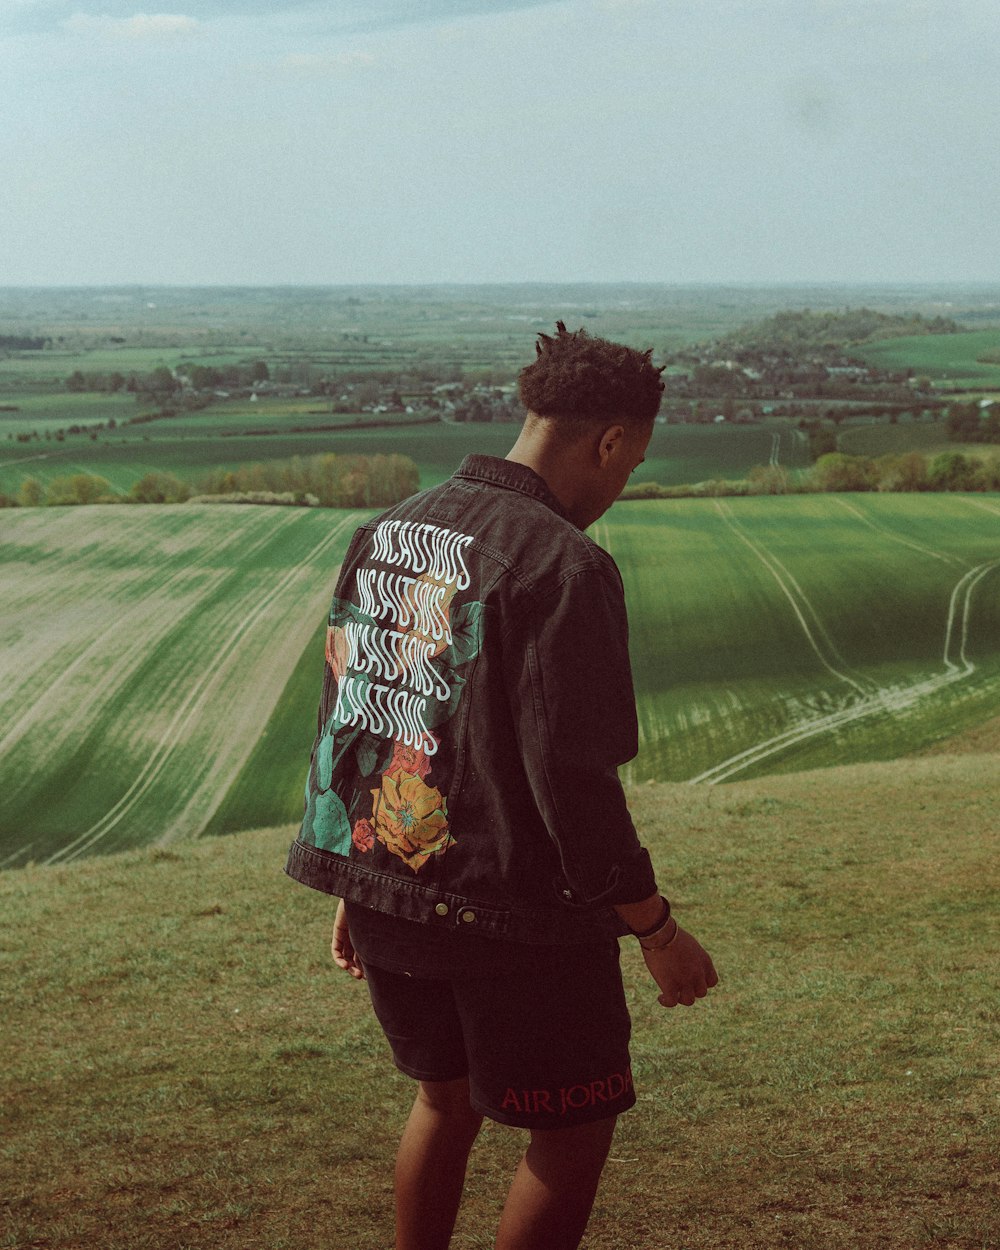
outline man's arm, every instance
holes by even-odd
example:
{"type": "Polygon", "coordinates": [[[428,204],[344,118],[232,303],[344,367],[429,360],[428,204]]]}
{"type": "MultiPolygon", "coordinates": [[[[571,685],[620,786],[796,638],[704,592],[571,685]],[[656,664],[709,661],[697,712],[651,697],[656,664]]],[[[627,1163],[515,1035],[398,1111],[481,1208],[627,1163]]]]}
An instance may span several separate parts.
{"type": "Polygon", "coordinates": [[[617,774],[618,766],[634,756],[638,747],[634,695],[627,646],[627,620],[620,580],[609,570],[588,569],[571,574],[548,600],[540,604],[508,653],[515,728],[529,781],[577,904],[602,901],[611,906],[634,933],[652,935],[643,942],[646,965],[661,991],[659,1001],[665,1006],[690,1005],[719,981],[710,956],[691,935],[678,928],[657,891],[648,855],[637,837],[617,774]],[[666,933],[657,931],[666,921],[666,933]]]}
{"type": "Polygon", "coordinates": [[[346,918],[344,900],[339,899],[333,930],[331,945],[332,956],[337,966],[359,980],[365,980],[364,969],[358,958],[352,943],[346,918]]]}
{"type": "Polygon", "coordinates": [[[648,854],[637,838],[618,776],[618,767],[636,754],[638,740],[633,687],[627,647],[627,622],[621,586],[613,569],[590,564],[572,570],[545,594],[518,606],[503,645],[508,696],[517,744],[532,797],[559,856],[569,906],[612,905],[645,900],[657,887],[648,854]]]}

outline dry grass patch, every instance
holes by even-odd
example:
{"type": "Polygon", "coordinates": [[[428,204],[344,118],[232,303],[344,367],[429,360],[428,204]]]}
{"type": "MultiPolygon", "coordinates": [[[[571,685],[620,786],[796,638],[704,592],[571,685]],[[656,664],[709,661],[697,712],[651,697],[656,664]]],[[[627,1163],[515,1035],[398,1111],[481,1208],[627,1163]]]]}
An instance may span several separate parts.
{"type": "MultiPolygon", "coordinates": [[[[996,1035],[997,759],[969,756],[837,769],[713,788],[650,784],[633,791],[633,809],[683,921],[712,949],[723,979],[717,992],[691,1011],[658,1009],[634,948],[626,953],[639,1107],[622,1119],[588,1238],[587,1250],[744,1250],[954,1247],[969,1250],[1000,1246],[996,1035]]],[[[333,902],[292,883],[280,873],[291,830],[269,830],[0,875],[4,986],[3,1070],[6,1124],[0,1156],[4,1248],[110,1246],[117,1250],[384,1250],[391,1242],[390,1164],[412,1090],[392,1068],[362,988],[336,972],[327,954],[333,902]]],[[[455,1250],[486,1250],[521,1137],[491,1124],[475,1149],[455,1250]]]]}

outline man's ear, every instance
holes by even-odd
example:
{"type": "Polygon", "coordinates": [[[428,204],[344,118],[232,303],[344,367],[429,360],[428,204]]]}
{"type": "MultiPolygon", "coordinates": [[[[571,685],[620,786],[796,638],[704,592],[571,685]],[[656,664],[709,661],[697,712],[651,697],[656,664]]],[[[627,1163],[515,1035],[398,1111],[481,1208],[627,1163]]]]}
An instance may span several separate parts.
{"type": "Polygon", "coordinates": [[[604,468],[620,448],[626,431],[622,425],[617,424],[606,428],[601,432],[598,448],[599,459],[601,468],[604,468]]]}

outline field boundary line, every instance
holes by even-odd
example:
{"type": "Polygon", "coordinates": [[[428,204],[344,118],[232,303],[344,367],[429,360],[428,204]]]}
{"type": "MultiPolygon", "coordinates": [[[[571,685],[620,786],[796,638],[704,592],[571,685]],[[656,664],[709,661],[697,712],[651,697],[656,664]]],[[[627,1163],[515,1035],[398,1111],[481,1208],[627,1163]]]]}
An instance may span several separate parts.
{"type": "Polygon", "coordinates": [[[244,635],[261,617],[304,567],[321,555],[362,514],[355,511],[350,513],[321,538],[299,562],[285,572],[230,635],[211,667],[205,670],[175,714],[158,746],[124,795],[97,821],[70,842],[52,854],[44,863],[69,862],[93,846],[115,827],[145,794],[163,769],[181,734],[207,697],[214,680],[225,663],[232,657],[244,635]]]}

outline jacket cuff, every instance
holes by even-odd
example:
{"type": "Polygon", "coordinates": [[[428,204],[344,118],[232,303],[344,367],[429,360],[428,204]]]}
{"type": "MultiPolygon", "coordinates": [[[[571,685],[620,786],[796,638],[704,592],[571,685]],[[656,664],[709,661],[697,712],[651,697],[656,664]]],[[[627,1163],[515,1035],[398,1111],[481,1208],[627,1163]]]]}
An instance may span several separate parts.
{"type": "Polygon", "coordinates": [[[562,903],[570,909],[588,909],[599,906],[606,907],[643,901],[659,891],[648,850],[641,847],[628,860],[620,861],[613,866],[608,876],[605,888],[596,894],[588,895],[581,890],[572,888],[564,879],[557,879],[554,883],[556,893],[562,903]]]}

